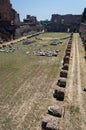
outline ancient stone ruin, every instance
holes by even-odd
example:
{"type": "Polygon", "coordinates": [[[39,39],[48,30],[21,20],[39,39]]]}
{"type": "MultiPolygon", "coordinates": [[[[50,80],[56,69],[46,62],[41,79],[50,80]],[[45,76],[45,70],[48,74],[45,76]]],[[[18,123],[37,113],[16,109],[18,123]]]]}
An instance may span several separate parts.
{"type": "Polygon", "coordinates": [[[57,82],[57,85],[61,87],[66,87],[66,78],[62,78],[60,77],[57,82]]]}
{"type": "Polygon", "coordinates": [[[59,119],[55,117],[51,116],[47,116],[42,120],[41,127],[42,129],[40,130],[59,130],[59,119]]]}
{"type": "Polygon", "coordinates": [[[60,77],[68,78],[67,77],[68,72],[65,70],[61,70],[60,75],[60,77]]]}
{"type": "Polygon", "coordinates": [[[35,33],[35,32],[43,30],[43,28],[42,24],[38,21],[37,20],[35,16],[33,16],[27,15],[27,18],[23,20],[23,22],[20,21],[20,19],[19,14],[15,11],[16,10],[12,8],[12,3],[11,5],[10,0],[0,0],[0,43],[3,43],[4,41],[8,41],[12,39],[18,38],[22,36],[24,36],[35,33]]]}
{"type": "Polygon", "coordinates": [[[15,31],[17,27],[18,25],[19,27],[20,22],[19,15],[12,7],[12,3],[11,5],[10,0],[0,0],[0,40],[1,38],[3,43],[3,40],[9,41],[12,37],[13,40],[15,37],[15,31]]]}
{"type": "Polygon", "coordinates": [[[39,49],[35,51],[34,50],[34,55],[38,56],[42,56],[53,57],[51,56],[57,57],[59,52],[60,51],[52,50],[54,51],[49,50],[45,50],[39,49]]]}
{"type": "Polygon", "coordinates": [[[64,70],[68,70],[69,68],[69,64],[67,64],[65,63],[62,68],[64,70]]]}
{"type": "Polygon", "coordinates": [[[53,94],[54,98],[56,98],[58,100],[63,101],[64,99],[65,93],[65,89],[60,87],[58,87],[58,88],[54,90],[53,94]]]}
{"type": "Polygon", "coordinates": [[[68,14],[64,15],[56,14],[52,14],[51,19],[48,25],[46,27],[45,25],[45,30],[49,31],[50,32],[79,32],[80,22],[81,24],[82,15],[76,15],[68,14]]]}
{"type": "Polygon", "coordinates": [[[48,109],[48,113],[51,115],[58,117],[62,117],[62,108],[61,108],[58,106],[49,106],[48,109]]]}
{"type": "Polygon", "coordinates": [[[32,40],[26,39],[24,40],[23,41],[23,45],[28,45],[35,42],[35,40],[32,40]]]}

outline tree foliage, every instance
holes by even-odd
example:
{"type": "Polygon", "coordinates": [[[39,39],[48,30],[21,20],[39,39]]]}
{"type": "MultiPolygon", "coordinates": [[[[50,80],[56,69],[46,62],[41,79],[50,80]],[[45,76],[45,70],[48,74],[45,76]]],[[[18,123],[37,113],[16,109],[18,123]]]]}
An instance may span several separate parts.
{"type": "Polygon", "coordinates": [[[86,8],[84,8],[84,10],[82,14],[82,22],[86,22],[86,8]]]}
{"type": "Polygon", "coordinates": [[[45,20],[44,19],[43,24],[47,26],[50,22],[49,20],[45,20]]]}

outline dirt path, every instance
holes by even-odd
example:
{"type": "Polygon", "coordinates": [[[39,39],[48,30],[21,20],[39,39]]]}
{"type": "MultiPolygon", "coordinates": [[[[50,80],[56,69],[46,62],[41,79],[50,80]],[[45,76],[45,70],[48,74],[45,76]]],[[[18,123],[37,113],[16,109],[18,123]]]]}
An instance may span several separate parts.
{"type": "MultiPolygon", "coordinates": [[[[82,86],[81,81],[81,76],[80,63],[80,58],[79,51],[79,47],[78,43],[79,45],[79,40],[78,39],[76,40],[77,54],[77,82],[78,92],[77,96],[78,104],[80,108],[81,118],[82,118],[81,125],[82,130],[85,130],[86,128],[86,124],[84,124],[84,122],[86,119],[86,115],[83,105],[83,99],[82,95],[83,97],[82,93],[82,89],[81,84],[82,86]]],[[[77,37],[78,37],[77,35],[76,39],[77,37]]]]}
{"type": "Polygon", "coordinates": [[[71,70],[70,68],[69,75],[69,88],[67,94],[68,92],[68,98],[71,103],[73,100],[73,90],[74,80],[75,72],[74,74],[75,70],[75,50],[76,52],[75,47],[75,37],[73,40],[74,45],[73,43],[72,48],[71,56],[72,60],[72,64],[70,66],[71,70]]]}
{"type": "Polygon", "coordinates": [[[70,65],[68,80],[66,91],[65,104],[64,102],[66,109],[65,116],[65,120],[63,124],[65,124],[62,126],[66,128],[66,130],[86,130],[86,113],[85,108],[86,104],[85,106],[84,93],[82,87],[81,79],[82,81],[83,77],[81,77],[81,69],[80,64],[82,60],[80,55],[81,55],[80,51],[82,46],[81,47],[80,42],[79,38],[80,40],[78,33],[75,33],[73,36],[73,40],[71,56],[70,65]]]}

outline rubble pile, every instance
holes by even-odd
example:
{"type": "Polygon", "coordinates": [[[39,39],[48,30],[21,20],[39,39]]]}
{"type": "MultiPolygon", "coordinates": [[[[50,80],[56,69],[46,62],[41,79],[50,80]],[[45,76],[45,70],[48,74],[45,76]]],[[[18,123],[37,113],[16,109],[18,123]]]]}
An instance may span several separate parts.
{"type": "Polygon", "coordinates": [[[23,45],[27,45],[35,42],[34,40],[30,41],[32,40],[26,39],[24,40],[23,41],[23,45]]]}
{"type": "Polygon", "coordinates": [[[50,45],[56,45],[62,43],[62,42],[56,39],[53,40],[52,39],[50,45]]]}
{"type": "Polygon", "coordinates": [[[49,56],[47,57],[57,56],[60,51],[61,50],[52,50],[54,51],[47,50],[43,50],[39,49],[35,51],[34,54],[34,55],[39,56],[49,56]]]}
{"type": "Polygon", "coordinates": [[[0,52],[10,53],[15,51],[18,50],[18,47],[15,48],[13,45],[6,45],[8,46],[4,45],[2,45],[4,46],[0,48],[0,52]]]}

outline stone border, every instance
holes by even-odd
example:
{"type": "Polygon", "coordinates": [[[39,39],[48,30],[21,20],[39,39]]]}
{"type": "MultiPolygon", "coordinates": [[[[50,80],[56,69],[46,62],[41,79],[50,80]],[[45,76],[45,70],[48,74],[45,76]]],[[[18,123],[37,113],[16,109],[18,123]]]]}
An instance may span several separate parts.
{"type": "MultiPolygon", "coordinates": [[[[57,90],[56,88],[53,92],[53,97],[57,99],[55,100],[63,101],[65,96],[65,92],[67,77],[69,66],[70,57],[72,45],[73,32],[70,36],[70,37],[67,48],[66,47],[65,55],[63,59],[63,66],[60,73],[60,77],[57,82],[56,84],[57,86],[57,90]]],[[[41,126],[41,130],[59,130],[59,119],[57,117],[61,117],[60,118],[62,117],[62,108],[60,106],[54,107],[56,106],[52,106],[48,107],[48,114],[53,115],[50,117],[49,115],[45,117],[42,121],[41,126]],[[53,116],[58,116],[56,117],[53,116]]]]}

